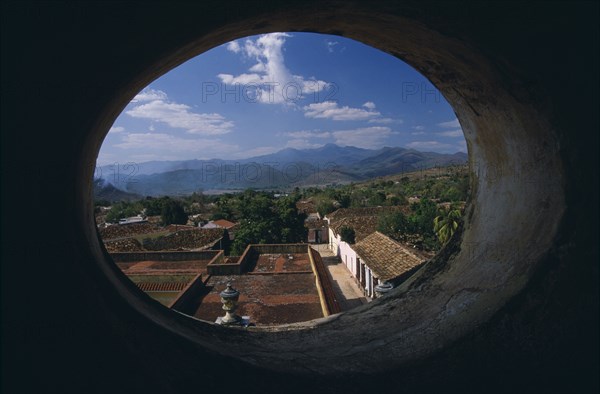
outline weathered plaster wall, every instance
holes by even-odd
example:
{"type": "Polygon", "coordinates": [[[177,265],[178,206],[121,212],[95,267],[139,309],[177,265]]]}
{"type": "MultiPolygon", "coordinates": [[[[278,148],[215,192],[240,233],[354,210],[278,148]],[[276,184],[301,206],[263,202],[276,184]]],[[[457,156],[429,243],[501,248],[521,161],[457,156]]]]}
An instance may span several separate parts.
{"type": "Polygon", "coordinates": [[[588,391],[598,389],[598,225],[597,159],[598,101],[598,6],[593,3],[539,3],[355,2],[318,1],[290,2],[204,2],[200,4],[3,3],[2,14],[2,385],[6,392],[192,392],[220,390],[225,381],[244,392],[361,392],[378,389],[394,392],[457,392],[588,391]],[[473,195],[464,234],[386,300],[377,300],[350,313],[272,331],[258,330],[232,332],[207,324],[200,324],[165,308],[150,305],[109,260],[95,232],[90,194],[95,156],[112,121],[134,94],[155,78],[194,55],[234,38],[266,32],[295,30],[339,34],[362,41],[404,59],[430,79],[452,104],[464,128],[471,156],[473,195]],[[32,224],[22,218],[34,218],[49,229],[33,241],[27,236],[32,224]],[[27,276],[27,291],[21,290],[27,276]]]}

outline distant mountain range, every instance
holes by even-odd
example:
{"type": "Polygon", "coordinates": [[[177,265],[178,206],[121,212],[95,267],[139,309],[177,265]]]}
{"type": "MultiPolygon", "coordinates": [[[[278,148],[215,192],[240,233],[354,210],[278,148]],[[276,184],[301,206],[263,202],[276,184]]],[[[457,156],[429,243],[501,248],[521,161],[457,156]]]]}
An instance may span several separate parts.
{"type": "Polygon", "coordinates": [[[248,188],[263,189],[285,189],[298,186],[312,186],[345,183],[439,166],[459,165],[467,162],[468,157],[466,153],[443,154],[396,147],[386,147],[376,150],[365,149],[349,146],[343,147],[333,144],[328,144],[320,148],[303,150],[287,148],[272,154],[264,155],[241,160],[227,160],[219,159],[209,160],[155,161],[102,166],[96,169],[96,176],[102,180],[103,187],[111,186],[110,193],[102,188],[95,188],[99,194],[118,196],[117,190],[130,194],[146,196],[179,195],[191,194],[195,191],[234,191],[248,188]]]}

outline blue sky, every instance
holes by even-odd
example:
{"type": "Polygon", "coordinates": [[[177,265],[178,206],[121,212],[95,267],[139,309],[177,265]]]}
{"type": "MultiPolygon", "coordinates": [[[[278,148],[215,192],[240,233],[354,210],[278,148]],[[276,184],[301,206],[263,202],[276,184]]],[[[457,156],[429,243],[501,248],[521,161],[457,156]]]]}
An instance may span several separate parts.
{"type": "Polygon", "coordinates": [[[467,152],[464,136],[452,109],[440,93],[420,74],[407,64],[370,46],[342,37],[308,33],[273,33],[239,39],[212,49],[190,60],[154,81],[133,99],[115,121],[104,141],[97,160],[98,165],[156,160],[219,159],[241,159],[274,152],[289,147],[300,149],[314,148],[330,143],[375,149],[390,145],[443,153],[467,152]]]}

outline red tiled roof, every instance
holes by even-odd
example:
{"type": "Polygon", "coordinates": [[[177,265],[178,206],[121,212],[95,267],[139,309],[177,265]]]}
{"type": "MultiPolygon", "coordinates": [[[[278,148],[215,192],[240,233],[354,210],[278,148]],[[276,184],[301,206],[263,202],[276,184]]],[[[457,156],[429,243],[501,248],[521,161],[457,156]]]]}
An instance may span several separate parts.
{"type": "Polygon", "coordinates": [[[354,229],[356,242],[359,242],[377,230],[379,218],[382,214],[397,211],[401,211],[408,214],[408,207],[400,206],[385,206],[383,207],[351,208],[341,208],[332,213],[328,214],[327,217],[330,221],[330,227],[337,235],[342,227],[349,227],[354,229]]]}
{"type": "Polygon", "coordinates": [[[336,313],[340,310],[334,299],[328,300],[333,290],[333,286],[329,281],[326,269],[319,258],[319,254],[306,245],[296,244],[281,244],[277,245],[251,245],[242,258],[248,260],[249,272],[241,275],[210,275],[206,282],[206,290],[193,314],[197,318],[212,321],[224,314],[219,294],[230,281],[240,293],[239,306],[236,314],[250,316],[251,322],[260,325],[284,324],[305,321],[323,317],[324,313],[315,274],[312,267],[311,256],[319,273],[321,288],[325,295],[329,313],[336,313]]]}
{"type": "Polygon", "coordinates": [[[143,245],[144,249],[152,251],[182,250],[189,249],[206,249],[211,247],[221,239],[225,230],[219,228],[209,229],[202,229],[194,228],[192,229],[186,229],[182,231],[173,232],[167,235],[152,239],[145,240],[143,245]]]}
{"type": "Polygon", "coordinates": [[[217,225],[226,229],[228,229],[235,226],[237,224],[224,219],[219,219],[221,220],[216,220],[212,222],[217,225]]]}
{"type": "Polygon", "coordinates": [[[316,205],[312,199],[307,199],[309,200],[302,200],[297,202],[296,205],[297,209],[301,212],[307,214],[316,212],[316,205]]]}
{"type": "Polygon", "coordinates": [[[305,227],[311,229],[316,229],[324,227],[328,227],[328,225],[327,221],[323,220],[313,220],[311,221],[305,221],[304,226],[305,227]]]}
{"type": "Polygon", "coordinates": [[[210,276],[206,283],[207,289],[212,289],[202,299],[197,309],[193,314],[197,318],[213,322],[219,316],[224,315],[219,293],[224,290],[228,282],[232,282],[234,288],[241,293],[236,313],[241,316],[250,316],[251,322],[260,325],[286,324],[310,320],[323,317],[323,314],[313,271],[304,273],[270,274],[220,276],[210,276]]]}
{"type": "Polygon", "coordinates": [[[137,239],[133,238],[127,238],[123,239],[110,241],[107,241],[104,243],[107,251],[110,253],[115,252],[127,252],[142,251],[143,247],[137,239]]]}
{"type": "Polygon", "coordinates": [[[407,272],[423,263],[427,260],[420,256],[408,247],[397,242],[379,232],[374,232],[361,241],[352,246],[357,254],[371,270],[376,277],[383,281],[391,280],[407,272]]]}
{"type": "Polygon", "coordinates": [[[105,228],[100,229],[99,233],[102,239],[106,241],[113,239],[129,237],[142,234],[147,234],[160,231],[162,230],[154,224],[143,222],[141,223],[133,223],[125,226],[123,225],[112,225],[105,228]]]}
{"type": "Polygon", "coordinates": [[[334,221],[330,226],[336,234],[339,234],[342,227],[348,227],[354,229],[355,233],[355,239],[357,242],[362,240],[377,230],[378,220],[378,216],[365,216],[361,217],[347,217],[334,221]]]}
{"type": "Polygon", "coordinates": [[[141,290],[146,292],[151,291],[180,291],[184,289],[188,283],[186,282],[141,282],[136,284],[141,290]]]}
{"type": "Polygon", "coordinates": [[[196,226],[192,226],[175,224],[171,224],[167,226],[163,229],[170,231],[171,232],[183,231],[188,230],[193,230],[198,228],[196,226]]]}

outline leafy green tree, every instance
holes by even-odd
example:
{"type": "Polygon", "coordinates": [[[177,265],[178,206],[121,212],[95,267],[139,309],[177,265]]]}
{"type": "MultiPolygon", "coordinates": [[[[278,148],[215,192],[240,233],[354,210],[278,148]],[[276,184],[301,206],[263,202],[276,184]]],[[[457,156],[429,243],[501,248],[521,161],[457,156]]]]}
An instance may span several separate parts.
{"type": "Polygon", "coordinates": [[[354,208],[363,207],[365,206],[366,201],[368,201],[368,195],[365,190],[360,189],[356,189],[351,195],[351,202],[350,207],[354,208]]]}
{"type": "Polygon", "coordinates": [[[400,195],[398,196],[393,196],[389,198],[389,202],[391,206],[403,206],[408,204],[408,202],[406,198],[404,196],[400,195]]]}
{"type": "Polygon", "coordinates": [[[209,219],[213,221],[224,219],[227,220],[227,216],[222,212],[218,211],[211,215],[209,219]]]}
{"type": "Polygon", "coordinates": [[[106,207],[111,206],[111,202],[105,199],[95,200],[94,205],[96,207],[106,207]]]}
{"type": "Polygon", "coordinates": [[[434,219],[437,215],[437,207],[435,203],[428,199],[422,199],[417,203],[412,205],[411,208],[413,212],[409,218],[412,226],[411,231],[415,233],[419,233],[425,235],[434,235],[432,224],[434,219]]]}
{"type": "Polygon", "coordinates": [[[452,172],[434,174],[423,172],[408,176],[398,175],[399,181],[376,179],[365,183],[342,185],[326,188],[310,187],[295,190],[289,196],[292,200],[285,198],[274,198],[273,194],[250,190],[236,194],[223,195],[216,197],[204,196],[216,204],[211,219],[225,218],[240,223],[240,227],[236,233],[237,245],[236,253],[241,253],[248,243],[283,242],[297,242],[305,239],[305,230],[301,224],[302,219],[291,202],[301,198],[305,199],[312,198],[316,203],[317,211],[323,216],[332,212],[339,207],[364,207],[382,205],[408,205],[407,197],[420,196],[420,202],[411,205],[410,215],[382,218],[379,230],[398,239],[416,244],[430,250],[439,249],[440,241],[432,225],[433,221],[439,214],[436,203],[431,199],[440,199],[444,201],[465,201],[470,186],[467,166],[459,166],[452,172]]]}
{"type": "Polygon", "coordinates": [[[138,202],[132,203],[123,201],[119,203],[113,204],[111,208],[106,217],[106,221],[110,223],[117,223],[121,219],[138,215],[140,214],[142,209],[142,205],[138,202]]]}
{"type": "Polygon", "coordinates": [[[396,238],[399,234],[411,232],[411,226],[409,220],[401,211],[397,211],[386,214],[384,214],[379,217],[377,229],[382,233],[394,238],[396,238]]]}
{"type": "Polygon", "coordinates": [[[292,243],[301,242],[305,240],[308,232],[304,226],[304,221],[307,216],[303,213],[299,213],[296,206],[296,202],[298,201],[298,197],[289,196],[277,199],[275,203],[275,208],[277,216],[277,225],[279,232],[278,242],[283,243],[292,243]]]}
{"type": "Polygon", "coordinates": [[[218,198],[216,202],[217,210],[213,214],[210,219],[213,220],[223,219],[230,220],[236,220],[234,213],[234,208],[233,197],[229,195],[223,195],[218,198]]]}
{"type": "Polygon", "coordinates": [[[190,214],[198,214],[204,212],[205,204],[207,200],[201,191],[192,193],[193,194],[188,196],[183,199],[184,205],[185,210],[190,214]]]}
{"type": "Polygon", "coordinates": [[[351,197],[350,193],[346,192],[340,192],[336,197],[336,199],[339,203],[341,208],[346,208],[350,207],[351,201],[351,197]]]}
{"type": "Polygon", "coordinates": [[[191,193],[193,194],[189,196],[188,199],[190,202],[191,203],[198,203],[202,204],[206,203],[207,198],[206,197],[203,193],[202,190],[200,190],[196,192],[191,193]]]}
{"type": "Polygon", "coordinates": [[[441,244],[446,244],[454,234],[458,227],[460,222],[461,216],[460,210],[453,208],[442,210],[439,215],[434,218],[434,230],[441,244]]]}
{"type": "Polygon", "coordinates": [[[170,199],[164,202],[161,212],[161,218],[163,225],[176,224],[186,224],[188,220],[188,217],[184,210],[183,206],[181,202],[174,200],[170,199]]]}
{"type": "Polygon", "coordinates": [[[151,216],[157,216],[162,214],[163,208],[168,201],[170,201],[170,197],[164,196],[165,197],[156,198],[150,197],[146,197],[146,199],[142,201],[142,205],[143,205],[146,211],[146,215],[151,216]]]}
{"type": "Polygon", "coordinates": [[[231,251],[232,255],[241,255],[245,249],[250,244],[261,244],[276,243],[275,234],[275,229],[271,226],[269,221],[255,221],[244,219],[240,222],[240,226],[236,233],[235,238],[232,244],[231,251]]]}
{"type": "Polygon", "coordinates": [[[386,196],[384,192],[379,191],[372,194],[374,195],[369,198],[369,205],[373,206],[377,206],[384,205],[384,204],[386,200],[386,196]]]}
{"type": "Polygon", "coordinates": [[[331,200],[324,200],[320,202],[319,202],[316,207],[317,211],[321,217],[323,217],[332,212],[336,210],[331,200]]]}
{"type": "Polygon", "coordinates": [[[461,200],[462,196],[460,190],[455,186],[449,186],[441,192],[439,196],[440,200],[444,202],[453,201],[457,201],[461,200]]]}
{"type": "Polygon", "coordinates": [[[232,254],[242,254],[248,244],[275,243],[288,243],[303,242],[306,237],[306,230],[304,226],[305,215],[297,212],[296,203],[301,196],[298,194],[277,198],[267,194],[251,191],[247,191],[239,195],[235,203],[240,215],[240,227],[236,232],[236,236],[232,246],[232,254]]]}
{"type": "Polygon", "coordinates": [[[349,244],[354,244],[355,242],[355,231],[352,227],[344,226],[340,228],[340,235],[341,239],[343,242],[347,242],[349,244]]]}
{"type": "Polygon", "coordinates": [[[264,219],[273,219],[273,198],[265,193],[261,193],[251,190],[247,190],[243,193],[242,193],[234,203],[235,210],[239,212],[239,216],[242,218],[256,221],[260,221],[264,219]]]}

